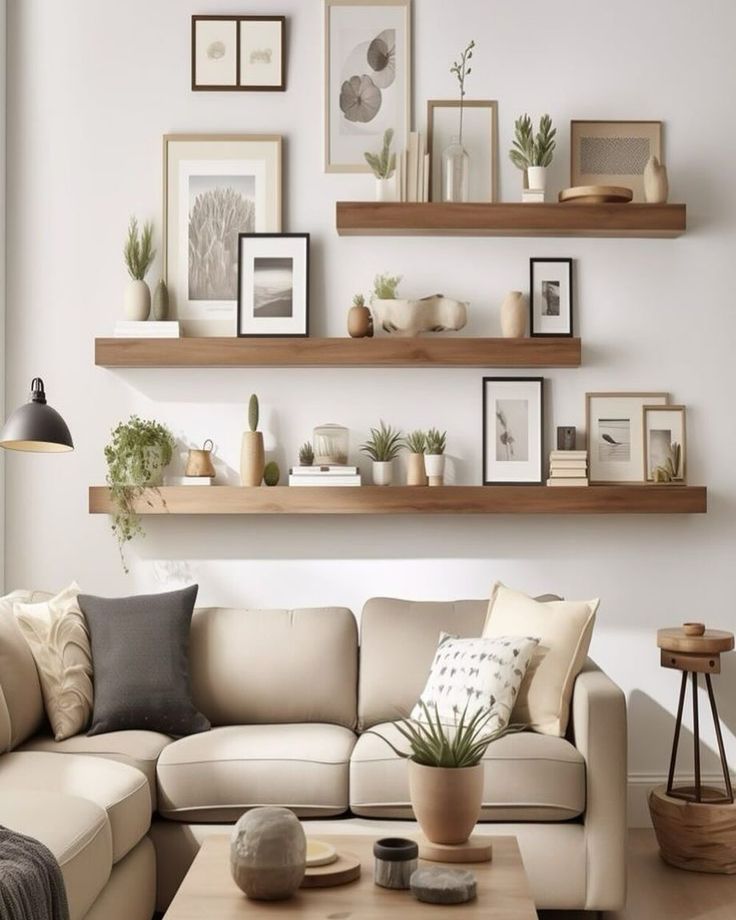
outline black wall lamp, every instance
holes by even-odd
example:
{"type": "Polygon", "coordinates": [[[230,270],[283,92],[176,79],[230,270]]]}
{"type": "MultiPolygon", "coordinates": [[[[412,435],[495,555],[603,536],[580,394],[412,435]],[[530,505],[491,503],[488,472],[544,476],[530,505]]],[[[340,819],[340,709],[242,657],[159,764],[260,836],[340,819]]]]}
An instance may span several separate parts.
{"type": "Polygon", "coordinates": [[[32,379],[30,401],[17,409],[9,416],[0,432],[0,447],[13,450],[36,452],[65,452],[75,449],[69,429],[61,415],[47,404],[43,381],[40,377],[32,379]]]}

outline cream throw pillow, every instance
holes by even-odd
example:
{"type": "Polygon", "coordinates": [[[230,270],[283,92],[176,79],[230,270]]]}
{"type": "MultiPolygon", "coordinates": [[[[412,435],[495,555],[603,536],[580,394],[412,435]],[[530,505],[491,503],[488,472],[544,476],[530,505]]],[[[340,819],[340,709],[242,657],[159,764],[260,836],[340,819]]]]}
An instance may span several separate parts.
{"type": "Polygon", "coordinates": [[[537,732],[549,735],[564,736],[567,729],[573,684],[585,661],[590,643],[599,599],[579,602],[558,601],[540,602],[496,582],[492,590],[483,636],[488,638],[513,634],[524,634],[538,636],[539,640],[526,676],[518,694],[512,717],[513,722],[524,723],[537,732]]]}
{"type": "Polygon", "coordinates": [[[87,728],[91,717],[93,702],[92,664],[90,640],[86,622],[78,604],[79,585],[73,583],[68,587],[44,603],[14,603],[14,611],[19,627],[29,646],[37,667],[47,715],[56,741],[60,741],[77,734],[87,728]]]}

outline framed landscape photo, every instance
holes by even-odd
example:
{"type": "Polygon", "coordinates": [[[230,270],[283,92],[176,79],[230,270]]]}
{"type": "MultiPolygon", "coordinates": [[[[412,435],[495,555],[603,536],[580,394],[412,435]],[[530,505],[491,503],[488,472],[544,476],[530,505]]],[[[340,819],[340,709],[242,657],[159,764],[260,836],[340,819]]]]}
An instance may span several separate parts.
{"type": "Polygon", "coordinates": [[[411,0],[324,0],[325,34],[325,172],[370,172],[363,153],[380,149],[385,130],[394,129],[394,150],[400,152],[406,147],[410,129],[411,109],[411,0]]]}
{"type": "Polygon", "coordinates": [[[282,233],[276,234],[240,233],[239,238],[239,255],[237,332],[239,337],[308,337],[309,326],[309,234],[282,233]]]}
{"type": "Polygon", "coordinates": [[[589,459],[589,481],[596,484],[642,483],[645,479],[644,442],[643,428],[644,407],[649,405],[662,406],[668,405],[669,395],[661,392],[639,393],[586,393],[586,424],[589,459]]]}
{"type": "Polygon", "coordinates": [[[254,16],[194,15],[192,19],[191,44],[191,83],[193,91],[285,91],[285,55],[284,46],[285,16],[254,16]]]}
{"type": "Polygon", "coordinates": [[[662,160],[662,121],[596,121],[572,120],[571,125],[571,187],[603,185],[631,188],[634,202],[644,202],[643,174],[646,163],[652,154],[662,160]]]}
{"type": "Polygon", "coordinates": [[[654,471],[661,467],[674,474],[672,481],[681,484],[686,481],[686,406],[671,406],[645,405],[643,409],[643,428],[645,469],[647,481],[658,481],[654,471]]]}
{"type": "Polygon", "coordinates": [[[530,335],[534,337],[557,336],[573,336],[573,267],[571,258],[554,258],[550,259],[532,258],[530,262],[530,297],[529,301],[530,319],[530,335]]]}
{"type": "Polygon", "coordinates": [[[186,336],[235,336],[238,293],[238,237],[240,233],[280,232],[281,228],[281,137],[265,135],[166,135],[164,139],[164,202],[163,231],[164,277],[169,288],[172,317],[179,320],[186,336]]]}
{"type": "Polygon", "coordinates": [[[483,484],[542,484],[543,478],[543,378],[501,377],[483,377],[483,484]]]}
{"type": "MultiPolygon", "coordinates": [[[[496,100],[464,100],[463,105],[463,121],[462,142],[469,155],[472,166],[469,178],[469,202],[495,202],[498,197],[498,109],[496,100]]],[[[430,201],[442,201],[442,153],[451,143],[453,137],[459,135],[460,100],[429,100],[427,104],[427,149],[430,154],[430,201]]]]}

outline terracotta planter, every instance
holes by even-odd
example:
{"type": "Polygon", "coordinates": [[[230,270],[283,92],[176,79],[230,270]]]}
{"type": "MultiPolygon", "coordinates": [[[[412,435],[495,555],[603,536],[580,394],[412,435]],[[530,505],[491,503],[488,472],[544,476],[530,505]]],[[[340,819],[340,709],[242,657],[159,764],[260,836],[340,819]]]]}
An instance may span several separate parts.
{"type": "Polygon", "coordinates": [[[407,456],[407,486],[427,486],[427,477],[424,454],[420,453],[409,453],[407,456]]]}
{"type": "Polygon", "coordinates": [[[373,325],[371,312],[367,306],[359,306],[353,305],[348,312],[348,332],[351,337],[357,338],[373,336],[373,325]]]}
{"type": "Polygon", "coordinates": [[[265,466],[265,455],[263,437],[261,432],[245,431],[242,436],[241,449],[241,485],[254,487],[262,484],[265,466]]]}
{"type": "Polygon", "coordinates": [[[415,817],[424,835],[432,843],[450,845],[463,843],[468,839],[480,816],[482,804],[484,777],[483,764],[461,768],[442,768],[421,765],[410,759],[409,764],[410,797],[415,817]]]}

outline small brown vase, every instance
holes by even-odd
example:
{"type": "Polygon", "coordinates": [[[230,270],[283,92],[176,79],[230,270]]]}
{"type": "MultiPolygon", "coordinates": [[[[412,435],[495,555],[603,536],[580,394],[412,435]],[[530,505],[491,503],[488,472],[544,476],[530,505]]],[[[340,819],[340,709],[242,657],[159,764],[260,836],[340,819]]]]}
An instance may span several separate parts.
{"type": "Polygon", "coordinates": [[[454,768],[444,768],[421,765],[409,759],[409,775],[410,797],[415,817],[423,833],[431,843],[452,845],[464,843],[469,837],[480,816],[483,796],[484,770],[482,763],[472,767],[454,768]]]}
{"type": "Polygon", "coordinates": [[[350,336],[355,338],[368,337],[373,337],[373,322],[371,312],[367,306],[352,306],[348,313],[348,331],[350,336]]]}
{"type": "Polygon", "coordinates": [[[261,485],[263,478],[265,466],[265,455],[263,437],[262,433],[258,431],[247,431],[242,434],[241,451],[241,485],[253,487],[261,485]]]}
{"type": "Polygon", "coordinates": [[[424,453],[409,453],[407,457],[407,486],[427,486],[427,475],[425,467],[424,453]]]}

